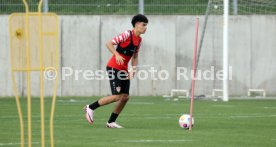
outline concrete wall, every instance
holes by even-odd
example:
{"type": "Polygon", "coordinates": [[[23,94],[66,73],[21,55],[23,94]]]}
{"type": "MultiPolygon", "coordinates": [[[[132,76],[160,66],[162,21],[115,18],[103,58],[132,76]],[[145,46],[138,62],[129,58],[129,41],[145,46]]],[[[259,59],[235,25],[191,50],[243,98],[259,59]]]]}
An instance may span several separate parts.
{"type": "Polygon", "coordinates": [[[9,44],[8,25],[8,16],[1,16],[0,19],[0,29],[1,27],[0,36],[0,96],[13,96],[12,86],[11,77],[10,59],[9,44]]]}
{"type": "MultiPolygon", "coordinates": [[[[258,88],[265,89],[269,95],[276,95],[275,82],[276,84],[276,52],[275,48],[276,44],[276,16],[230,16],[229,38],[229,64],[233,69],[233,80],[230,81],[230,95],[246,95],[247,89],[252,88],[258,88]]],[[[171,89],[175,88],[190,89],[190,80],[183,79],[176,81],[176,67],[184,67],[191,69],[194,45],[195,23],[195,16],[148,16],[149,22],[147,33],[142,35],[143,41],[142,47],[139,54],[139,65],[145,65],[139,69],[149,69],[151,66],[158,70],[164,69],[168,71],[170,76],[168,80],[138,80],[137,78],[131,81],[131,89],[130,91],[132,95],[159,95],[168,94],[171,89]]],[[[133,16],[60,16],[60,61],[61,67],[70,67],[75,70],[90,70],[94,71],[100,69],[104,70],[107,62],[111,55],[105,46],[105,42],[124,31],[132,28],[130,21],[133,16]]],[[[217,70],[222,69],[222,17],[216,16],[210,16],[208,25],[206,30],[199,67],[203,69],[207,68],[211,65],[216,65],[217,70]]],[[[106,95],[110,94],[109,82],[106,80],[85,80],[82,76],[82,74],[78,74],[79,78],[75,81],[75,76],[71,76],[59,81],[58,91],[58,95],[63,96],[83,96],[106,95]]],[[[11,80],[9,43],[8,24],[8,16],[0,16],[0,27],[3,29],[0,32],[0,96],[13,96],[11,80]]],[[[221,81],[217,80],[210,80],[208,81],[197,81],[197,94],[211,94],[211,89],[217,88],[221,88],[221,81]]],[[[32,77],[32,95],[38,95],[39,94],[37,77],[32,77]]],[[[26,93],[26,88],[24,78],[18,76],[20,93],[26,93]]],[[[51,95],[52,91],[51,86],[51,81],[47,81],[46,95],[51,95]]],[[[200,18],[199,36],[202,36],[203,20],[204,16],[200,18]]]]}

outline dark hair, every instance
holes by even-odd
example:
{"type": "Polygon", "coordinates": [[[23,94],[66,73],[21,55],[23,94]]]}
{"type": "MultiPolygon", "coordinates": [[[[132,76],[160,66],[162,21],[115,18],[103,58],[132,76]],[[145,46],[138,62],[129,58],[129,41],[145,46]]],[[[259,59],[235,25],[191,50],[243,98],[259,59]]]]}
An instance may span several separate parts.
{"type": "Polygon", "coordinates": [[[141,14],[137,14],[139,15],[136,15],[133,17],[131,22],[133,27],[135,27],[135,25],[137,22],[141,22],[148,23],[148,21],[147,17],[141,14]]]}

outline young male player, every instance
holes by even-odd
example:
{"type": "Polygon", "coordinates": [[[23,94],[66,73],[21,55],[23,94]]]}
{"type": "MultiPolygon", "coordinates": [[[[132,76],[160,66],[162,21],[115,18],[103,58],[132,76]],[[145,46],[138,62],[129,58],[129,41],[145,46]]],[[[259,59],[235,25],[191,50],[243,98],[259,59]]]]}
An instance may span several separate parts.
{"type": "Polygon", "coordinates": [[[131,79],[134,74],[128,74],[128,63],[132,57],[131,64],[135,72],[138,61],[138,54],[142,39],[140,35],[146,32],[148,20],[146,16],[139,14],[133,17],[131,22],[134,29],[132,30],[128,30],[106,43],[106,46],[113,55],[110,59],[108,63],[106,68],[109,75],[110,80],[110,84],[112,95],[104,97],[93,103],[84,107],[85,115],[87,120],[89,124],[93,124],[94,120],[94,112],[98,107],[112,103],[117,101],[117,103],[107,123],[106,122],[106,127],[111,128],[124,128],[115,122],[118,116],[123,109],[127,102],[129,98],[130,77],[131,79]],[[115,50],[114,45],[118,45],[115,50]]]}

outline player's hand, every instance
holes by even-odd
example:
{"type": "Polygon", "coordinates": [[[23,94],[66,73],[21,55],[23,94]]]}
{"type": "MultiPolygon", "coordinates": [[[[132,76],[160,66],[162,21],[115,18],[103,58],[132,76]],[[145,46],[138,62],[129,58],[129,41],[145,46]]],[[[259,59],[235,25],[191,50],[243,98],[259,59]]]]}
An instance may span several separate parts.
{"type": "Polygon", "coordinates": [[[136,72],[136,68],[135,70],[131,69],[128,73],[128,79],[130,80],[134,78],[136,72]]]}
{"type": "Polygon", "coordinates": [[[118,65],[122,65],[124,62],[125,58],[124,58],[120,55],[119,54],[115,54],[116,62],[118,65]]]}
{"type": "Polygon", "coordinates": [[[130,71],[129,73],[128,71],[128,79],[131,80],[134,78],[134,72],[130,71]]]}

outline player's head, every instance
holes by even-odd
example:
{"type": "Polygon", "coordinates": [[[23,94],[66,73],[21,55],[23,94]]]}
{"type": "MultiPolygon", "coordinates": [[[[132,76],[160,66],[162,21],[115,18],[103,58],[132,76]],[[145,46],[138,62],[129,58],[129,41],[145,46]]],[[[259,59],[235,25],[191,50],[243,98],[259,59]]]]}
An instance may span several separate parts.
{"type": "Polygon", "coordinates": [[[131,22],[133,27],[138,30],[141,34],[144,34],[147,28],[147,25],[148,21],[147,17],[141,14],[137,14],[139,15],[136,15],[133,17],[131,22]]]}

